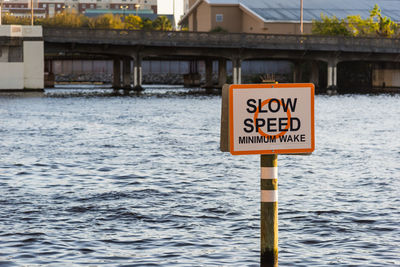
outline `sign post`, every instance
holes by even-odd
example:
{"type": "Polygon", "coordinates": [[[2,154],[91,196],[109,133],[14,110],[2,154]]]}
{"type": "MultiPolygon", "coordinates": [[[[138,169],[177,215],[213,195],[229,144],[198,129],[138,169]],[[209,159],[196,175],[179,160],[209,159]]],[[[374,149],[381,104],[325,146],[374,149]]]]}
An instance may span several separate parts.
{"type": "Polygon", "coordinates": [[[311,154],[315,148],[314,125],[314,84],[303,83],[305,84],[256,84],[224,86],[222,94],[221,145],[221,151],[237,155],[261,154],[261,178],[260,182],[261,194],[261,242],[260,261],[262,266],[278,266],[278,181],[277,154],[311,154]]]}

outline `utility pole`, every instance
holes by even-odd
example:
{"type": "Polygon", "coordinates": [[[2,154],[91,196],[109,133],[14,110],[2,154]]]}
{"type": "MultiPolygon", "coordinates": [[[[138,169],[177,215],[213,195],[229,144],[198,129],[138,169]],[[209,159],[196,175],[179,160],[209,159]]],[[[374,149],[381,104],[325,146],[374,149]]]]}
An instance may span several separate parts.
{"type": "Polygon", "coordinates": [[[2,8],[3,2],[4,1],[0,0],[1,1],[0,4],[0,25],[2,25],[2,8]]]}
{"type": "Polygon", "coordinates": [[[173,14],[173,23],[172,21],[173,25],[173,29],[176,30],[176,26],[175,15],[175,0],[173,0],[172,4],[173,2],[172,16],[173,14]]]}
{"type": "Polygon", "coordinates": [[[303,34],[303,0],[300,0],[300,33],[303,34]]]}
{"type": "Polygon", "coordinates": [[[33,27],[34,23],[34,15],[33,4],[33,0],[31,0],[31,24],[33,27]]]}
{"type": "Polygon", "coordinates": [[[136,14],[137,17],[138,15],[138,9],[140,8],[140,4],[135,4],[136,14]]]}

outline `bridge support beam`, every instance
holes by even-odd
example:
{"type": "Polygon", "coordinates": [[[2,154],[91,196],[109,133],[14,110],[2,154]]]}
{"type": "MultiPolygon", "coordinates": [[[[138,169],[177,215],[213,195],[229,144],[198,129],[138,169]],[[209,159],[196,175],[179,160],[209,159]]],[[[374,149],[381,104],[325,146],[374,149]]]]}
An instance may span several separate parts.
{"type": "Polygon", "coordinates": [[[211,59],[206,59],[205,62],[205,87],[207,88],[211,88],[213,85],[213,60],[211,59]]]}
{"type": "Polygon", "coordinates": [[[223,85],[226,84],[227,80],[227,69],[226,65],[227,63],[226,59],[219,59],[218,66],[218,87],[221,87],[221,89],[223,85]]]}
{"type": "Polygon", "coordinates": [[[142,86],[142,57],[138,54],[137,54],[134,59],[134,86],[133,90],[136,91],[142,91],[144,90],[142,86]]]}
{"type": "Polygon", "coordinates": [[[124,90],[130,90],[131,88],[131,59],[130,57],[126,57],[124,58],[123,59],[123,82],[122,86],[124,90]]]}
{"type": "Polygon", "coordinates": [[[120,89],[121,87],[121,63],[119,58],[114,58],[113,63],[113,82],[112,87],[116,90],[120,89]]]}
{"type": "Polygon", "coordinates": [[[233,80],[233,84],[241,84],[241,59],[235,58],[237,59],[232,59],[232,68],[233,66],[232,72],[233,80]]]}
{"type": "Polygon", "coordinates": [[[338,63],[336,59],[330,59],[329,61],[328,59],[327,80],[327,89],[336,88],[337,86],[337,63],[338,63]]]}

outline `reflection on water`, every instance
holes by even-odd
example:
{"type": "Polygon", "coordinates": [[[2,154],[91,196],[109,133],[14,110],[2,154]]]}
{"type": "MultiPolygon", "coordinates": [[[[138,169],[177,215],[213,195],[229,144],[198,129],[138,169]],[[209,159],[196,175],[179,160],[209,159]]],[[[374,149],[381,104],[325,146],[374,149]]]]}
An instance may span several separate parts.
{"type": "MultiPolygon", "coordinates": [[[[154,86],[139,96],[115,96],[110,89],[89,87],[85,88],[46,90],[45,97],[0,97],[0,265],[48,265],[211,266],[259,266],[259,156],[233,156],[219,152],[220,96],[203,94],[198,90],[163,88],[154,86]]],[[[279,156],[279,261],[281,266],[392,266],[399,265],[400,245],[400,175],[399,108],[399,96],[348,95],[350,96],[316,96],[316,151],[310,156],[279,156]]]]}

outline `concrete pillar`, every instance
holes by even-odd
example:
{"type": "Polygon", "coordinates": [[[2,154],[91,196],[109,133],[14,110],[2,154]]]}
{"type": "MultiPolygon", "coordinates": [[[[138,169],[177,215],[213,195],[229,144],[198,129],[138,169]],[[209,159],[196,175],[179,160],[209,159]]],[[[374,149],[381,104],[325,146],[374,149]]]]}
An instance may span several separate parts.
{"type": "Polygon", "coordinates": [[[123,81],[122,88],[130,90],[131,88],[131,58],[127,57],[125,58],[123,58],[123,81]]]}
{"type": "Polygon", "coordinates": [[[319,72],[318,61],[312,61],[311,64],[311,73],[310,82],[314,84],[316,86],[314,87],[319,87],[319,72]]]}
{"type": "Polygon", "coordinates": [[[142,57],[141,57],[138,52],[134,59],[134,90],[137,91],[141,91],[143,90],[142,83],[142,57]]]}
{"type": "Polygon", "coordinates": [[[337,87],[337,64],[336,62],[333,68],[333,83],[334,87],[337,87]]]}
{"type": "Polygon", "coordinates": [[[121,65],[120,60],[119,58],[115,58],[113,61],[113,83],[112,87],[115,89],[120,89],[121,87],[121,65]]]}
{"type": "Polygon", "coordinates": [[[227,74],[226,59],[220,59],[218,65],[218,86],[222,87],[225,83],[226,85],[227,78],[227,74]]]}
{"type": "Polygon", "coordinates": [[[327,80],[327,88],[336,87],[337,85],[337,62],[335,59],[332,59],[328,60],[327,80]]]}
{"type": "Polygon", "coordinates": [[[233,59],[232,61],[232,65],[233,69],[232,70],[233,80],[233,84],[241,84],[241,60],[239,59],[233,59]]]}
{"type": "Polygon", "coordinates": [[[53,72],[53,61],[49,59],[47,60],[45,60],[45,65],[44,63],[45,68],[44,73],[45,73],[44,78],[44,87],[47,88],[54,88],[55,80],[55,76],[53,72]]]}
{"type": "Polygon", "coordinates": [[[209,88],[213,86],[213,78],[212,80],[213,72],[213,60],[211,59],[206,59],[205,62],[205,87],[207,87],[209,88]]]}

